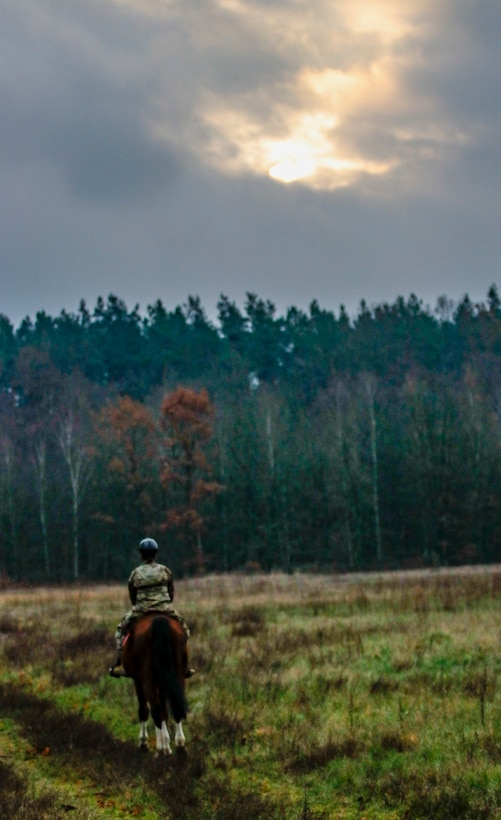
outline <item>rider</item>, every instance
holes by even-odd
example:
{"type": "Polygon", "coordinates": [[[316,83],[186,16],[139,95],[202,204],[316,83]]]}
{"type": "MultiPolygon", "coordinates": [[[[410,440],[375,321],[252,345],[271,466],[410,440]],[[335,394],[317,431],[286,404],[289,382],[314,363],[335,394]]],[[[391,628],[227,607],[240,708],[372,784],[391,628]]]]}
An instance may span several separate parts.
{"type": "MultiPolygon", "coordinates": [[[[174,595],[174,584],[172,572],[166,566],[156,563],[156,557],[158,549],[158,543],[153,538],[144,538],[139,545],[139,549],[142,559],[142,564],[132,571],[128,583],[129,597],[132,604],[132,610],[128,611],[117,627],[115,638],[118,651],[118,657],[115,663],[109,670],[109,674],[114,677],[126,677],[127,673],[122,665],[121,655],[124,638],[131,628],[133,621],[145,613],[153,611],[165,613],[179,622],[183,627],[187,641],[190,636],[190,631],[182,616],[171,606],[174,595]]],[[[195,670],[188,667],[185,673],[185,677],[191,677],[195,670]]]]}

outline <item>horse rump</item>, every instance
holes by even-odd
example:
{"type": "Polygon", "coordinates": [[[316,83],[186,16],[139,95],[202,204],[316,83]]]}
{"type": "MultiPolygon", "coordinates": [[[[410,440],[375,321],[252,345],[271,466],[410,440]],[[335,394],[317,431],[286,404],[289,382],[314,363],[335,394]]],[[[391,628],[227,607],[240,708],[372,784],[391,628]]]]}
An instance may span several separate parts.
{"type": "Polygon", "coordinates": [[[184,683],[184,670],[182,666],[182,653],[177,641],[178,636],[173,629],[168,618],[164,617],[159,617],[154,619],[152,626],[152,651],[153,671],[156,683],[160,693],[168,700],[174,721],[178,724],[187,717],[187,707],[182,680],[184,683]]]}

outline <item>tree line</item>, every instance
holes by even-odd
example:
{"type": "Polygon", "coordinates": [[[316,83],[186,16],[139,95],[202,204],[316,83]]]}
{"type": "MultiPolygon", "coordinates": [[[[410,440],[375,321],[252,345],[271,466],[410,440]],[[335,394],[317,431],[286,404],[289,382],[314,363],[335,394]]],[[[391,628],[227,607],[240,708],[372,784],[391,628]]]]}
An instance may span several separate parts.
{"type": "Polygon", "coordinates": [[[101,580],[124,578],[137,558],[137,543],[147,534],[159,539],[162,558],[177,574],[262,568],[334,571],[498,561],[501,518],[501,300],[494,284],[483,302],[473,304],[467,295],[458,304],[440,296],[433,310],[414,295],[371,307],[362,301],[355,316],[323,309],[314,300],[306,312],[292,307],[279,316],[273,304],[249,292],[243,308],[221,295],[213,322],[196,296],[169,312],[159,300],[142,314],[114,295],[98,299],[92,311],[82,301],[77,312],[52,317],[41,311],[14,328],[7,316],[0,316],[0,577],[30,581],[101,580]]]}

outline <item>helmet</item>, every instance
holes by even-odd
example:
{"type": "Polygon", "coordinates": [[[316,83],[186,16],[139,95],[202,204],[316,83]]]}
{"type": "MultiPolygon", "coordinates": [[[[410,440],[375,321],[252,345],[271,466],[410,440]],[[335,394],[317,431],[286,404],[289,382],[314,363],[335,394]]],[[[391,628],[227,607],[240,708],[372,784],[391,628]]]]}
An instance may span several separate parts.
{"type": "Polygon", "coordinates": [[[144,555],[150,555],[155,554],[158,550],[158,544],[154,539],[150,538],[145,538],[140,542],[139,547],[139,551],[144,555]]]}

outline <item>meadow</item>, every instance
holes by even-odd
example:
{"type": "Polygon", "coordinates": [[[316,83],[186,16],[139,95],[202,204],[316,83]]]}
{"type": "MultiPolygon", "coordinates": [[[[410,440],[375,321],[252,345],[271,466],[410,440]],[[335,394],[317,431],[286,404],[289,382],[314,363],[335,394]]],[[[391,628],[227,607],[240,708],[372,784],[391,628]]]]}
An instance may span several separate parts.
{"type": "Polygon", "coordinates": [[[125,587],[9,588],[0,591],[0,816],[33,820],[61,818],[178,818],[182,820],[322,820],[329,818],[365,820],[462,819],[501,818],[501,566],[467,569],[361,575],[265,574],[214,576],[177,581],[175,604],[192,628],[191,657],[198,674],[186,683],[190,713],[184,725],[187,752],[160,758],[137,749],[138,726],[132,681],[111,679],[106,672],[114,657],[113,631],[128,606],[125,587]]]}

